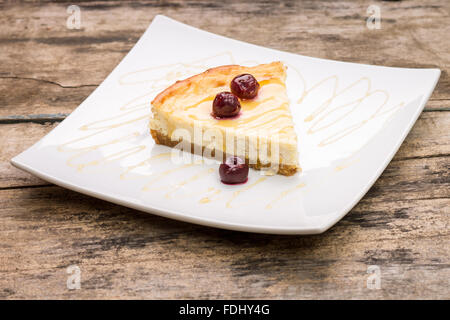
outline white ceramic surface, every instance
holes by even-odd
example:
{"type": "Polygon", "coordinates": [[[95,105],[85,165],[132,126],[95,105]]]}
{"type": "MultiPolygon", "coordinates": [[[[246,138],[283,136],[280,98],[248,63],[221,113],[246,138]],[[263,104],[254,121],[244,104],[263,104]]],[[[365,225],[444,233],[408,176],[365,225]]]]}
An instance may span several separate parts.
{"type": "Polygon", "coordinates": [[[86,194],[129,207],[171,218],[210,226],[243,231],[282,234],[310,234],[323,232],[342,218],[361,198],[377,179],[394,155],[423,109],[436,84],[440,74],[439,69],[409,69],[364,65],[312,58],[265,48],[218,36],[180,23],[163,16],[157,16],[132,50],[97,89],[63,122],[29,149],[12,159],[14,165],[52,183],[86,194]],[[287,88],[299,140],[300,160],[303,172],[291,177],[278,176],[264,177],[251,169],[248,184],[228,187],[218,181],[217,164],[177,164],[171,161],[170,148],[154,144],[149,132],[150,101],[160,91],[175,81],[203,71],[211,67],[228,64],[254,65],[279,60],[288,66],[287,88]]]}

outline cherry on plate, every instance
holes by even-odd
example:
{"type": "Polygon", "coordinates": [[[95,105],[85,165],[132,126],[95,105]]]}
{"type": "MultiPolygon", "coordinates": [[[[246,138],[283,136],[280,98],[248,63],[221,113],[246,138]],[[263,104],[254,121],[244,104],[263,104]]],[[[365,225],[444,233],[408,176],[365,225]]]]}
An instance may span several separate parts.
{"type": "Polygon", "coordinates": [[[225,162],[220,165],[219,170],[220,177],[222,182],[226,184],[236,184],[245,183],[248,178],[249,167],[242,158],[234,156],[227,158],[225,162]]]}

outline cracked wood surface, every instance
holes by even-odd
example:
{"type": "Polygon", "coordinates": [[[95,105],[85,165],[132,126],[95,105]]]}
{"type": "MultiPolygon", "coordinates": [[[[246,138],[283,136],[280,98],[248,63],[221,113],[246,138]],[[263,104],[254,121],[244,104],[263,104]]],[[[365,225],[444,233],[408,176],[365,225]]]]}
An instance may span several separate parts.
{"type": "Polygon", "coordinates": [[[67,3],[50,3],[0,2],[0,62],[0,293],[0,298],[253,298],[433,298],[450,299],[450,236],[449,232],[450,180],[450,144],[449,140],[450,108],[450,22],[448,1],[403,1],[399,2],[335,1],[291,1],[213,2],[199,1],[113,1],[81,2],[82,30],[68,30],[65,25],[67,3]],[[103,80],[131,48],[156,14],[163,14],[205,30],[256,44],[310,56],[346,61],[402,67],[432,67],[442,69],[441,78],[426,108],[393,160],[380,178],[356,207],[341,221],[323,235],[298,237],[249,234],[203,227],[169,220],[112,204],[57,187],[12,167],[9,160],[41,138],[76,108],[103,80]],[[382,27],[379,31],[365,28],[366,11],[369,3],[381,6],[382,27]],[[68,291],[66,267],[75,264],[82,269],[81,290],[68,291]],[[368,265],[379,265],[381,272],[381,290],[369,290],[366,285],[368,265]]]}

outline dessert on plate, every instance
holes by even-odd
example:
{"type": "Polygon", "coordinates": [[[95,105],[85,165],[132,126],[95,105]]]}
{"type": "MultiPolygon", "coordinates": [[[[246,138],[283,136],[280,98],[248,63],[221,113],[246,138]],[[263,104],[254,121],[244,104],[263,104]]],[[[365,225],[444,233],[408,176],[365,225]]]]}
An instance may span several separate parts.
{"type": "Polygon", "coordinates": [[[290,176],[299,171],[297,140],[286,91],[286,68],[280,61],[249,67],[234,65],[220,66],[175,83],[157,95],[151,104],[153,117],[150,121],[151,134],[156,143],[173,147],[177,146],[186,135],[192,137],[188,150],[193,153],[204,152],[205,148],[212,151],[209,155],[215,157],[219,154],[224,158],[231,156],[242,158],[252,169],[263,170],[276,168],[274,173],[290,176]]]}

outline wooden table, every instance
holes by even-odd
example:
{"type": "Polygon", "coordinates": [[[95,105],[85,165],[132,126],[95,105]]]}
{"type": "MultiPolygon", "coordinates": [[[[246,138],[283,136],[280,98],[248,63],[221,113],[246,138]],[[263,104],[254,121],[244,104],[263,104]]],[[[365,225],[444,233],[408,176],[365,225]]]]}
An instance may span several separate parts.
{"type": "Polygon", "coordinates": [[[277,2],[254,0],[247,4],[236,1],[228,3],[197,0],[190,3],[179,1],[108,2],[81,2],[81,30],[70,30],[66,26],[68,4],[0,2],[0,239],[0,298],[75,298],[326,298],[450,298],[450,190],[450,135],[450,2],[413,0],[398,2],[360,1],[293,1],[277,2]],[[58,124],[92,92],[130,50],[156,14],[163,14],[208,31],[257,44],[310,56],[354,62],[402,67],[431,67],[443,70],[440,81],[423,113],[390,165],[364,198],[342,221],[321,236],[281,236],[250,234],[215,229],[173,221],[112,204],[55,186],[14,168],[9,163],[10,159],[37,141],[58,124]],[[367,6],[375,4],[381,7],[381,30],[371,30],[366,27],[367,6]],[[81,290],[68,290],[67,283],[69,265],[77,265],[81,271],[81,290]],[[381,289],[371,289],[367,284],[369,265],[379,266],[381,289]]]}

